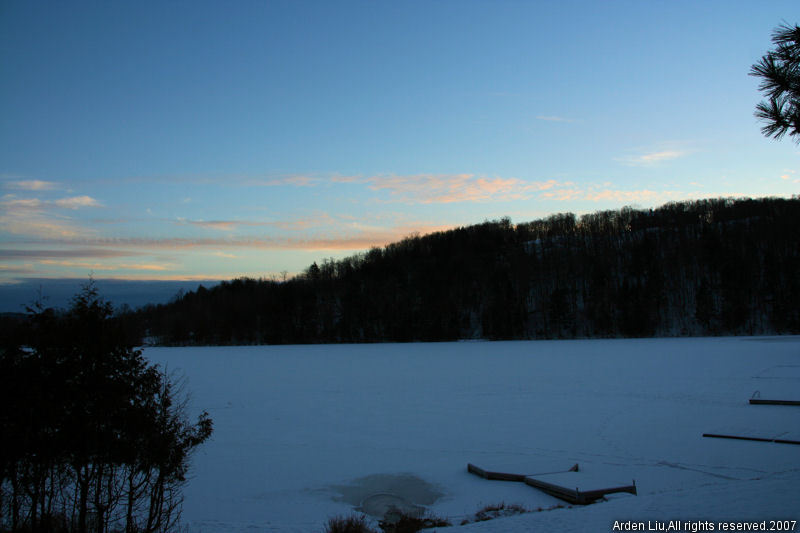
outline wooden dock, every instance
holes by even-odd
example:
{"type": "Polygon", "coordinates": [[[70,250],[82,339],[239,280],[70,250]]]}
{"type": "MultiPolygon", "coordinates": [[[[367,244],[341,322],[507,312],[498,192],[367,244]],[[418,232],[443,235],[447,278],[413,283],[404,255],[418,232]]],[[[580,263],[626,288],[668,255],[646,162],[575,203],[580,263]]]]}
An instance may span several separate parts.
{"type": "Polygon", "coordinates": [[[748,402],[752,405],[777,405],[796,406],[800,406],[800,401],[790,400],[775,400],[755,398],[751,398],[748,402]]]}
{"type": "Polygon", "coordinates": [[[704,433],[702,437],[727,439],[752,441],[763,442],[771,442],[783,444],[789,444],[800,445],[800,441],[786,439],[772,438],[756,437],[733,435],[731,435],[704,433]]]}
{"type": "Polygon", "coordinates": [[[510,481],[515,482],[524,482],[526,476],[523,474],[517,474],[497,472],[488,471],[470,463],[467,466],[469,472],[488,480],[510,481]]]}
{"type": "Polygon", "coordinates": [[[531,475],[540,475],[564,472],[575,472],[579,471],[579,466],[576,462],[570,469],[563,471],[539,473],[537,474],[518,474],[488,471],[468,462],[467,468],[469,472],[488,480],[494,480],[518,482],[525,482],[525,479],[531,475]]]}
{"type": "Polygon", "coordinates": [[[493,480],[517,482],[523,482],[527,485],[542,491],[552,496],[576,505],[586,505],[592,503],[608,494],[624,492],[636,495],[637,491],[635,481],[630,485],[626,485],[614,487],[589,490],[581,490],[577,487],[571,488],[542,479],[542,477],[579,472],[579,467],[577,463],[567,470],[555,472],[547,472],[535,474],[519,474],[489,471],[468,462],[467,468],[468,472],[488,480],[493,480]]]}
{"type": "Polygon", "coordinates": [[[572,489],[530,477],[526,477],[524,482],[528,485],[543,491],[550,495],[573,504],[582,505],[590,504],[602,498],[608,494],[625,492],[636,495],[637,489],[634,481],[631,485],[582,491],[578,488],[572,489]]]}

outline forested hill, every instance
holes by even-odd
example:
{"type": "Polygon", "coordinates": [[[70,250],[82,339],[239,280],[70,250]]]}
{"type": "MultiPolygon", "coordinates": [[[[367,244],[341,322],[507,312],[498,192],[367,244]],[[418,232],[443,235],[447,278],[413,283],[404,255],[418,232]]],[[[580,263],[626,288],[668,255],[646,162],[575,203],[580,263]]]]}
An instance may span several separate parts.
{"type": "Polygon", "coordinates": [[[164,344],[310,343],[478,339],[511,339],[800,333],[800,198],[786,199],[724,199],[668,204],[656,210],[625,209],[584,215],[561,214],[515,226],[505,219],[404,240],[341,260],[311,265],[304,273],[286,281],[238,279],[207,289],[200,287],[168,304],[144,308],[134,317],[149,336],[164,344]]]}

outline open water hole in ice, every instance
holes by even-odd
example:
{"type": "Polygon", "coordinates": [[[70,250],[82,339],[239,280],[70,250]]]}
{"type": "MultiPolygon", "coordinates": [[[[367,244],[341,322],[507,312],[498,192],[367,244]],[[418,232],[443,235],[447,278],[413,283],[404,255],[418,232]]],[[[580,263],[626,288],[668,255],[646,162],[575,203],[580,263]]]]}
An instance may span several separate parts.
{"type": "MultiPolygon", "coordinates": [[[[769,338],[706,338],[227,347],[146,348],[146,358],[186,377],[193,413],[207,409],[214,421],[214,436],[194,455],[191,478],[185,490],[184,519],[194,531],[323,531],[326,518],[396,498],[458,523],[484,505],[502,502],[547,509],[562,502],[522,484],[487,481],[465,472],[468,461],[492,470],[532,474],[566,469],[578,462],[585,480],[612,485],[636,481],[639,497],[621,495],[602,505],[612,505],[620,498],[656,498],[663,502],[685,491],[704,487],[729,489],[755,479],[786,479],[788,484],[800,482],[800,446],[704,439],[702,433],[742,434],[800,440],[800,408],[748,405],[747,399],[758,389],[762,397],[800,399],[800,337],[769,338]],[[417,479],[403,489],[396,483],[417,479]]],[[[688,516],[703,509],[685,508],[688,516]]]]}

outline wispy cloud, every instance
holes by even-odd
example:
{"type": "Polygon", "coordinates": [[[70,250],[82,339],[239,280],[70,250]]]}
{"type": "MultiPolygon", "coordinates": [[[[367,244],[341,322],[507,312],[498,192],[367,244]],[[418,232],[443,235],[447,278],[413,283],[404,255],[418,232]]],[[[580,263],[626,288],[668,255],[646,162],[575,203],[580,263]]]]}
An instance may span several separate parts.
{"type": "Polygon", "coordinates": [[[341,221],[326,213],[320,213],[309,216],[303,216],[285,220],[268,221],[256,220],[212,220],[210,221],[198,220],[177,219],[176,223],[180,225],[189,225],[212,230],[231,232],[244,227],[266,227],[289,231],[299,231],[306,230],[317,227],[325,227],[329,228],[335,226],[340,225],[341,221]]]}
{"type": "Polygon", "coordinates": [[[163,271],[174,270],[174,266],[170,265],[156,264],[119,264],[118,269],[132,270],[139,271],[163,271]]]}
{"type": "Polygon", "coordinates": [[[58,199],[53,202],[53,204],[59,207],[73,210],[88,207],[100,207],[101,205],[97,200],[89,196],[80,196],[58,199]]]}
{"type": "MultiPolygon", "coordinates": [[[[107,273],[103,273],[103,279],[133,281],[187,281],[210,282],[216,282],[220,280],[226,280],[240,274],[233,275],[229,272],[196,274],[178,273],[167,274],[156,272],[141,274],[133,272],[127,272],[123,274],[107,273]]],[[[260,276],[260,273],[252,275],[256,277],[260,276]]]]}
{"type": "Polygon", "coordinates": [[[93,230],[84,228],[76,224],[68,217],[56,212],[60,209],[76,210],[86,207],[100,207],[99,202],[88,196],[81,196],[65,198],[54,200],[42,200],[38,198],[20,198],[13,194],[6,194],[0,200],[0,230],[7,233],[31,237],[52,238],[71,238],[94,233],[93,230]]]}
{"type": "Polygon", "coordinates": [[[65,249],[0,249],[0,256],[5,260],[48,259],[71,258],[105,258],[124,257],[138,254],[137,252],[116,250],[104,248],[69,248],[65,249]]]}
{"type": "Polygon", "coordinates": [[[338,177],[333,180],[342,183],[365,183],[371,190],[388,192],[392,201],[407,203],[419,203],[426,204],[494,201],[506,201],[524,199],[536,192],[549,189],[557,185],[556,180],[538,181],[528,181],[515,178],[487,177],[470,174],[440,175],[428,174],[402,176],[395,175],[363,177],[338,177]]]}
{"type": "Polygon", "coordinates": [[[637,155],[615,158],[616,161],[629,166],[652,166],[662,162],[680,158],[686,156],[690,152],[683,150],[659,150],[637,155]]]}
{"type": "Polygon", "coordinates": [[[8,194],[3,196],[0,202],[0,208],[9,209],[38,209],[44,207],[46,203],[36,198],[19,198],[12,194],[8,194]]]}
{"type": "Polygon", "coordinates": [[[251,249],[300,250],[359,250],[391,243],[415,233],[423,234],[450,229],[454,225],[430,225],[412,224],[384,228],[378,227],[366,227],[352,224],[348,227],[338,227],[328,233],[313,235],[281,236],[273,237],[193,238],[174,237],[170,238],[88,238],[58,240],[54,239],[41,239],[37,242],[42,245],[65,245],[99,247],[107,246],[116,249],[134,249],[140,252],[163,250],[186,250],[204,248],[214,248],[216,253],[222,250],[251,249]]]}
{"type": "Polygon", "coordinates": [[[645,202],[663,202],[677,199],[682,196],[682,193],[671,191],[657,191],[645,189],[639,190],[620,190],[605,189],[597,191],[587,191],[584,196],[588,200],[596,202],[608,200],[616,202],[632,203],[645,202]]]}
{"type": "Polygon", "coordinates": [[[598,203],[603,202],[612,202],[620,204],[645,203],[654,204],[680,200],[689,198],[691,194],[683,191],[669,190],[638,189],[634,190],[615,188],[609,184],[598,185],[591,185],[584,187],[560,187],[545,191],[541,194],[541,198],[562,202],[571,202],[586,201],[598,203]]]}
{"type": "Polygon", "coordinates": [[[305,238],[301,237],[280,238],[263,242],[262,244],[268,247],[283,249],[325,250],[335,251],[362,250],[377,246],[383,246],[400,240],[413,234],[425,234],[452,229],[455,225],[411,225],[386,228],[368,228],[361,231],[357,230],[337,236],[321,236],[305,238]]]}
{"type": "Polygon", "coordinates": [[[33,211],[17,212],[10,210],[0,215],[0,227],[2,231],[10,234],[24,236],[30,238],[55,239],[69,239],[88,236],[92,231],[79,226],[68,220],[59,220],[40,212],[33,211]]]}
{"type": "Polygon", "coordinates": [[[303,187],[312,185],[318,183],[320,180],[306,176],[292,176],[279,180],[275,180],[275,185],[289,185],[299,187],[303,187]]]}
{"type": "MultiPolygon", "coordinates": [[[[4,265],[0,264],[0,274],[33,274],[36,272],[32,264],[14,265],[4,265]]],[[[0,278],[0,284],[13,283],[17,281],[15,280],[4,278],[0,278]]]]}
{"type": "MultiPolygon", "coordinates": [[[[312,186],[327,183],[327,178],[312,175],[300,174],[281,174],[269,175],[247,174],[211,174],[207,175],[199,174],[184,175],[178,174],[168,175],[133,175],[125,177],[104,178],[91,180],[82,180],[82,183],[109,185],[129,184],[160,185],[207,186],[246,187],[277,187],[281,186],[298,187],[312,186]]],[[[194,200],[190,196],[180,200],[194,200]]]]}
{"type": "Polygon", "coordinates": [[[19,208],[34,209],[61,208],[74,210],[89,207],[101,207],[100,202],[89,196],[83,196],[67,197],[54,200],[42,200],[38,198],[22,198],[18,197],[14,194],[5,194],[0,201],[0,207],[8,209],[19,208]]]}
{"type": "Polygon", "coordinates": [[[333,183],[364,183],[370,179],[363,176],[339,175],[335,175],[330,178],[333,183]]]}
{"type": "Polygon", "coordinates": [[[789,169],[786,169],[780,178],[785,181],[789,181],[793,183],[800,183],[800,177],[797,177],[797,171],[789,169]]]}
{"type": "Polygon", "coordinates": [[[182,224],[186,224],[212,230],[223,231],[229,232],[235,230],[237,226],[242,223],[235,221],[227,221],[217,220],[213,221],[193,220],[178,219],[177,223],[182,224]]]}
{"type": "Polygon", "coordinates": [[[737,192],[725,191],[680,190],[674,189],[625,189],[615,188],[609,184],[591,185],[584,188],[574,187],[561,188],[544,192],[541,197],[560,202],[587,202],[611,204],[620,207],[624,205],[642,205],[657,206],[669,202],[695,200],[708,198],[747,197],[752,195],[737,192]]]}
{"type": "Polygon", "coordinates": [[[161,264],[132,264],[126,263],[120,264],[76,261],[64,260],[51,260],[40,260],[39,263],[50,266],[55,266],[73,268],[79,268],[97,271],[131,270],[135,271],[164,271],[173,270],[169,267],[161,264]]]}
{"type": "Polygon", "coordinates": [[[5,187],[11,189],[33,191],[44,191],[53,190],[59,188],[59,184],[55,182],[39,180],[21,180],[17,181],[10,181],[5,183],[5,187]]]}

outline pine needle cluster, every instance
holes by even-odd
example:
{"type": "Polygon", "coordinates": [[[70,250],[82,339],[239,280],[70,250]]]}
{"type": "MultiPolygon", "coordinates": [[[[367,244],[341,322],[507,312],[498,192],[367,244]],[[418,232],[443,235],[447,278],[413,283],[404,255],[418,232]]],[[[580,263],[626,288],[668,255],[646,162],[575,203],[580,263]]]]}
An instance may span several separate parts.
{"type": "Polygon", "coordinates": [[[774,30],[772,38],[775,48],[767,53],[751,68],[750,75],[761,78],[759,89],[767,98],[756,106],[755,116],[766,124],[762,128],[762,132],[765,136],[780,139],[787,134],[800,144],[800,26],[783,23],[774,30]]]}

